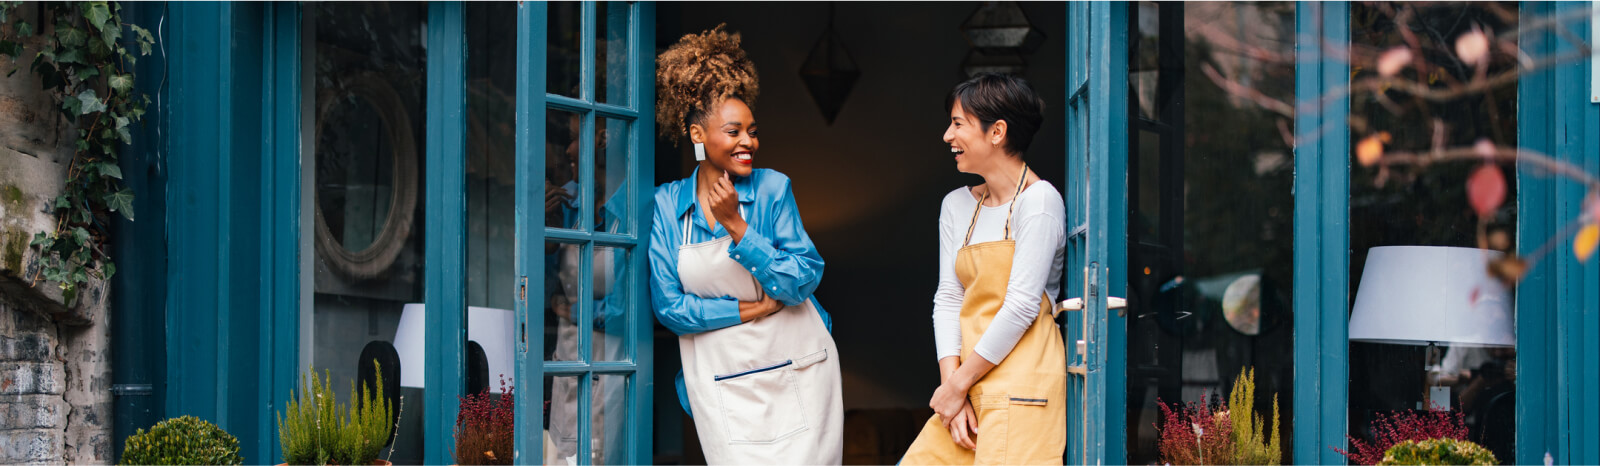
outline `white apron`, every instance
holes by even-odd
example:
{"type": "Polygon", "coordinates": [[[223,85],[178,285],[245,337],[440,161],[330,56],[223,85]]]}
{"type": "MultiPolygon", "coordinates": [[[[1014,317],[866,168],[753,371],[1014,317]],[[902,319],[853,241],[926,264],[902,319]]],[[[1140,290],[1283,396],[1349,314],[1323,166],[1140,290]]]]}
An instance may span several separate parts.
{"type": "MultiPolygon", "coordinates": [[[[843,420],[841,379],[836,346],[810,299],[797,306],[788,306],[765,317],[718,330],[679,337],[685,383],[697,431],[708,464],[842,464],[843,420]]],[[[741,301],[758,301],[763,295],[752,273],[727,255],[731,236],[679,247],[678,273],[684,292],[707,298],[733,297],[741,301]]],[[[683,222],[685,244],[689,240],[691,212],[683,222]]]]}

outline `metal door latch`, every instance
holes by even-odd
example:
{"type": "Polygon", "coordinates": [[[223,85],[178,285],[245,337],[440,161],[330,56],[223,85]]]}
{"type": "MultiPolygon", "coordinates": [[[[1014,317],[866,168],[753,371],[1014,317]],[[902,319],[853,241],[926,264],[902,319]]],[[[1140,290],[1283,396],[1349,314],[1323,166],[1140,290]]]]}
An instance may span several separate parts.
{"type": "MultiPolygon", "coordinates": [[[[1082,298],[1072,298],[1061,301],[1058,305],[1057,312],[1070,311],[1080,311],[1084,310],[1084,302],[1082,298]]],[[[1107,297],[1107,310],[1116,310],[1126,308],[1126,299],[1117,297],[1107,297]]]]}

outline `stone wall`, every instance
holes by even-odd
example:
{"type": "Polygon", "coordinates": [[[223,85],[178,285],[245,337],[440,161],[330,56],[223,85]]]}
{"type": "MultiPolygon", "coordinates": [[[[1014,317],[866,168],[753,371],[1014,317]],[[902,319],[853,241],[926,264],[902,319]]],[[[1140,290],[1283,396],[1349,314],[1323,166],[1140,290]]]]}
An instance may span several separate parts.
{"type": "MultiPolygon", "coordinates": [[[[3,75],[17,65],[0,57],[0,464],[112,463],[112,412],[109,314],[104,283],[95,281],[69,303],[56,283],[36,282],[37,252],[27,246],[36,232],[53,230],[56,220],[47,208],[61,192],[66,166],[71,160],[74,129],[62,119],[35,76],[26,69],[26,62],[8,78],[3,75]]],[[[33,56],[34,46],[21,55],[33,56]]]]}

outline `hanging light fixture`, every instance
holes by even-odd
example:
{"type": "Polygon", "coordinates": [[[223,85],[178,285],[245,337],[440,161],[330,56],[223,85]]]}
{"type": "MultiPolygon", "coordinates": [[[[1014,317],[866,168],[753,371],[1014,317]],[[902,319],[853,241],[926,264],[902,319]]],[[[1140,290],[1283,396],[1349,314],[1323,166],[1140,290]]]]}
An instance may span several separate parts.
{"type": "Polygon", "coordinates": [[[830,1],[827,28],[816,42],[801,66],[799,74],[812,98],[822,112],[827,124],[832,124],[861,73],[851,55],[834,31],[834,4],[830,1]]]}
{"type": "Polygon", "coordinates": [[[972,48],[962,62],[963,71],[968,77],[985,72],[993,72],[1009,74],[1021,74],[1026,68],[1026,56],[1037,50],[1044,40],[1044,34],[1032,25],[1018,2],[1010,1],[983,2],[964,22],[959,29],[972,48]]]}

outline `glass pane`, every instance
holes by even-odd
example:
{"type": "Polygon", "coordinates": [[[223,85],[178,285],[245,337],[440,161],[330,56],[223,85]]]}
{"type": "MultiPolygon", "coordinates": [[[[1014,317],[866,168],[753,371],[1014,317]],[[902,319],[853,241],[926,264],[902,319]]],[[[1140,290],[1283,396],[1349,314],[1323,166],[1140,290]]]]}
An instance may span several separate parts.
{"type": "Polygon", "coordinates": [[[545,348],[545,359],[549,361],[582,361],[579,349],[579,330],[578,321],[583,300],[594,302],[593,298],[582,297],[585,284],[581,279],[581,260],[584,247],[579,244],[552,242],[545,243],[546,262],[545,287],[547,296],[544,316],[545,348]]]}
{"type": "Polygon", "coordinates": [[[547,93],[577,98],[583,95],[580,85],[581,55],[581,3],[570,1],[549,2],[548,8],[547,87],[547,93]]]}
{"type": "Polygon", "coordinates": [[[597,119],[596,149],[594,178],[597,185],[595,193],[602,203],[595,210],[595,230],[626,234],[632,232],[633,219],[629,212],[630,198],[628,192],[630,174],[629,161],[631,134],[629,121],[606,118],[597,119]]]}
{"type": "Polygon", "coordinates": [[[1280,127],[1292,131],[1293,119],[1230,93],[1204,70],[1282,101],[1294,102],[1295,4],[1286,2],[1240,3],[1161,3],[1140,3],[1129,26],[1131,60],[1141,61],[1140,70],[1130,65],[1130,79],[1137,79],[1142,100],[1127,110],[1137,154],[1130,154],[1129,225],[1134,242],[1129,245],[1127,424],[1129,463],[1145,464],[1182,461],[1162,457],[1157,444],[1165,422],[1159,406],[1195,402],[1204,415],[1231,409],[1226,402],[1241,372],[1254,370],[1254,414],[1270,424],[1276,400],[1282,464],[1292,464],[1293,398],[1293,148],[1280,127]]]}
{"type": "Polygon", "coordinates": [[[633,5],[623,2],[597,2],[596,43],[596,88],[599,102],[626,105],[630,103],[628,37],[630,29],[630,11],[633,5]]]}
{"type": "Polygon", "coordinates": [[[581,121],[580,114],[558,110],[547,110],[545,157],[545,226],[560,228],[579,228],[578,224],[581,220],[578,177],[581,121]]]}
{"type": "Polygon", "coordinates": [[[476,393],[487,390],[497,393],[515,386],[515,306],[517,278],[515,260],[516,207],[515,148],[515,42],[504,38],[516,36],[516,6],[512,3],[465,3],[468,56],[467,69],[467,111],[468,115],[466,164],[467,182],[467,314],[466,393],[476,393]]]}
{"type": "Polygon", "coordinates": [[[628,423],[626,405],[629,376],[617,374],[597,375],[593,378],[592,397],[593,424],[591,428],[593,464],[626,464],[627,428],[628,423]]]}
{"type": "Polygon", "coordinates": [[[593,294],[595,312],[592,355],[595,361],[632,361],[632,348],[629,328],[631,324],[627,317],[632,301],[628,286],[630,253],[628,249],[596,245],[593,257],[593,294]]]}
{"type": "Polygon", "coordinates": [[[579,453],[579,397],[582,392],[580,376],[545,376],[546,387],[544,404],[547,417],[544,465],[564,465],[585,463],[577,460],[579,453]]]}
{"type": "MultiPolygon", "coordinates": [[[[1349,354],[1349,436],[1369,442],[1396,416],[1417,416],[1434,407],[1448,420],[1460,415],[1469,440],[1488,448],[1501,463],[1515,463],[1515,414],[1516,364],[1514,292],[1488,277],[1486,263],[1517,247],[1517,177],[1512,164],[1488,165],[1504,176],[1506,198],[1502,206],[1483,219],[1468,206],[1467,179],[1485,164],[1480,158],[1421,166],[1398,163],[1407,154],[1468,150],[1482,139],[1501,147],[1517,147],[1517,81],[1513,79],[1483,91],[1444,101],[1425,101],[1398,90],[1373,91],[1358,85],[1350,98],[1352,148],[1365,138],[1386,133],[1383,155],[1368,166],[1352,158],[1350,194],[1350,282],[1352,290],[1349,354]],[[1388,303],[1400,303],[1399,296],[1424,296],[1428,298],[1406,305],[1404,314],[1388,310],[1388,303]],[[1426,326],[1394,320],[1399,315],[1429,316],[1426,326]],[[1403,262],[1407,273],[1395,275],[1397,261],[1403,262]],[[1461,330],[1474,335],[1463,339],[1461,330]]],[[[1480,70],[1458,61],[1454,40],[1476,29],[1507,32],[1519,26],[1516,2],[1458,4],[1445,8],[1424,8],[1405,3],[1374,5],[1352,3],[1352,82],[1360,83],[1381,78],[1373,65],[1383,52],[1408,45],[1407,31],[1417,39],[1413,60],[1393,75],[1437,90],[1478,79],[1480,70]],[[1401,13],[1410,17],[1401,24],[1394,18],[1401,13]]],[[[1488,56],[1487,77],[1517,70],[1517,35],[1496,35],[1488,56]]],[[[1358,457],[1353,463],[1381,456],[1380,449],[1358,457]]]]}
{"type": "Polygon", "coordinates": [[[426,4],[348,3],[309,3],[305,7],[302,57],[309,81],[304,84],[307,120],[307,183],[314,190],[307,206],[308,237],[315,250],[305,253],[313,270],[310,287],[312,311],[308,357],[316,371],[328,370],[339,402],[349,403],[347,387],[359,378],[370,378],[371,360],[378,359],[397,405],[402,395],[408,402],[399,424],[392,461],[403,464],[420,462],[426,445],[421,429],[420,403],[408,401],[424,400],[423,295],[424,174],[426,65],[424,47],[427,13],[426,4]]]}

